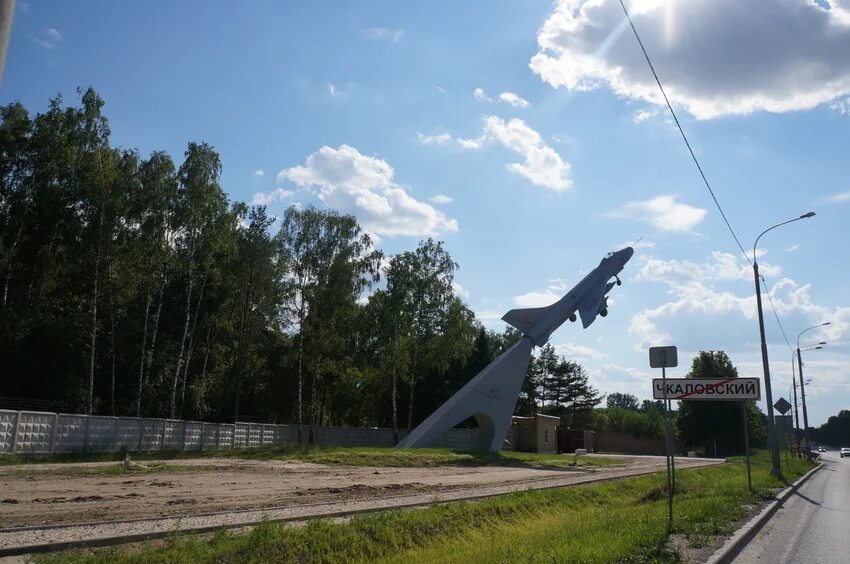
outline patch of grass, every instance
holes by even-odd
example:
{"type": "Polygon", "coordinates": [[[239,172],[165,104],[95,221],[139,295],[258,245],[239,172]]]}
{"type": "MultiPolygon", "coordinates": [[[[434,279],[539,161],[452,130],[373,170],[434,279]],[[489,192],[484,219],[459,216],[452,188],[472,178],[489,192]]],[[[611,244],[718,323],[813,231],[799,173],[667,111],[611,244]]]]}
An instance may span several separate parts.
{"type": "MultiPolygon", "coordinates": [[[[361,466],[411,467],[454,466],[483,466],[548,467],[563,468],[567,467],[623,464],[624,460],[615,458],[512,452],[497,453],[443,449],[408,449],[365,447],[343,447],[316,445],[283,444],[270,447],[226,450],[137,452],[131,454],[134,461],[216,457],[269,460],[290,460],[326,464],[337,464],[361,466]]],[[[18,464],[64,462],[116,461],[123,459],[123,453],[75,453],[48,456],[20,455],[10,455],[0,456],[0,464],[18,464]]]]}
{"type": "MultiPolygon", "coordinates": [[[[415,511],[395,511],[358,516],[343,524],[320,520],[301,527],[266,522],[247,533],[220,531],[211,538],[176,534],[163,543],[144,545],[130,553],[117,547],[88,553],[74,552],[36,557],[37,562],[133,563],[180,562],[413,562],[678,562],[680,555],[669,547],[666,499],[656,499],[659,488],[663,491],[665,478],[663,474],[568,488],[519,492],[477,502],[449,503],[415,511]]],[[[734,459],[725,465],[676,472],[682,487],[675,499],[673,531],[703,545],[714,535],[730,533],[731,524],[745,515],[745,507],[771,496],[773,489],[783,485],[769,475],[769,458],[763,453],[754,458],[753,476],[754,492],[747,491],[744,463],[734,459]]],[[[787,479],[795,479],[810,468],[804,461],[795,461],[786,471],[787,479]]]]}

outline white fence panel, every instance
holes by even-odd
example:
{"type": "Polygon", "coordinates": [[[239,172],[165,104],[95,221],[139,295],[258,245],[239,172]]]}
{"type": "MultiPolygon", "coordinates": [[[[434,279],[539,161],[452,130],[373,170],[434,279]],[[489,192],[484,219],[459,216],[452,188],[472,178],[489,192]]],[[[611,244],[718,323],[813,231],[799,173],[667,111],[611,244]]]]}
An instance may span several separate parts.
{"type": "Polygon", "coordinates": [[[203,424],[200,422],[191,421],[186,422],[185,431],[186,432],[183,447],[186,450],[198,450],[201,448],[202,430],[203,424]]]}
{"type": "Polygon", "coordinates": [[[218,448],[218,432],[219,424],[213,423],[207,423],[202,426],[202,431],[201,448],[205,450],[214,450],[218,448]]]}
{"type": "Polygon", "coordinates": [[[183,422],[179,420],[175,420],[167,419],[165,422],[165,427],[163,445],[160,447],[164,450],[180,450],[181,448],[183,436],[183,422]]]}
{"type": "Polygon", "coordinates": [[[219,430],[218,449],[229,449],[233,447],[235,439],[235,424],[219,424],[219,430]]]}
{"type": "Polygon", "coordinates": [[[143,428],[141,432],[141,439],[139,449],[143,451],[162,450],[162,442],[165,423],[164,419],[149,419],[145,418],[142,423],[143,428]]]}
{"type": "Polygon", "coordinates": [[[54,452],[76,452],[85,450],[85,436],[88,418],[86,415],[72,414],[60,414],[58,420],[54,440],[54,452]]]}
{"type": "Polygon", "coordinates": [[[87,448],[88,451],[105,452],[112,451],[114,442],[116,426],[119,419],[115,417],[91,416],[89,422],[87,448]]]}
{"type": "Polygon", "coordinates": [[[17,411],[0,410],[0,452],[7,453],[11,453],[14,436],[15,426],[17,421],[18,415],[17,411]]]}
{"type": "Polygon", "coordinates": [[[248,444],[248,439],[249,425],[251,424],[245,423],[241,423],[237,422],[235,425],[233,448],[245,448],[248,444]]]}
{"type": "Polygon", "coordinates": [[[142,418],[120,417],[115,430],[114,443],[114,449],[119,450],[122,448],[129,450],[135,450],[139,448],[140,436],[142,425],[142,418]]]}
{"type": "Polygon", "coordinates": [[[17,435],[15,441],[15,452],[20,453],[49,453],[51,449],[52,436],[55,414],[42,412],[23,412],[18,412],[19,420],[17,424],[17,435]]]}

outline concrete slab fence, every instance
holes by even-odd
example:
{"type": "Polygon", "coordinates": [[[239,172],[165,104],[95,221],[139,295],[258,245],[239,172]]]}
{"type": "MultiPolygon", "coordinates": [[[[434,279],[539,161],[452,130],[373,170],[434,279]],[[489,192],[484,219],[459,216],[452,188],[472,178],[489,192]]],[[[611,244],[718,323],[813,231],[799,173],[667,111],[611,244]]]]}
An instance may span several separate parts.
{"type": "MultiPolygon", "coordinates": [[[[206,450],[252,448],[298,442],[298,426],[239,422],[235,423],[216,423],[182,420],[150,418],[95,416],[46,412],[0,410],[0,454],[43,454],[85,452],[115,452],[123,448],[130,451],[185,450],[206,450]]],[[[390,447],[394,445],[392,429],[345,427],[315,427],[303,426],[302,441],[321,445],[390,447]]],[[[477,429],[453,429],[429,446],[465,450],[470,448],[477,434],[477,429]]],[[[406,435],[408,430],[399,430],[399,441],[406,435]]]]}

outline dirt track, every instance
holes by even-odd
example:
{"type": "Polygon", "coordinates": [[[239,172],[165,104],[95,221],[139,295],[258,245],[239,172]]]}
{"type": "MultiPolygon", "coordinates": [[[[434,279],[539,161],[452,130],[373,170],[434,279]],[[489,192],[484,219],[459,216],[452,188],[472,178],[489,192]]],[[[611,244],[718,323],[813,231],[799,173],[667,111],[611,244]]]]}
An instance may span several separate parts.
{"type": "MultiPolygon", "coordinates": [[[[490,496],[519,490],[566,486],[590,481],[664,471],[664,457],[624,457],[628,464],[587,468],[581,470],[519,467],[452,467],[406,468],[331,466],[296,462],[213,459],[168,461],[178,469],[135,476],[93,474],[94,469],[115,463],[30,465],[0,467],[0,549],[14,546],[171,530],[255,522],[264,514],[270,518],[293,519],[420,505],[442,501],[490,496]],[[75,527],[76,524],[123,521],[125,523],[75,527]],[[37,529],[29,531],[8,530],[17,527],[37,529]],[[72,525],[68,527],[42,529],[46,526],[72,525]],[[200,515],[225,511],[217,516],[200,515]]],[[[722,462],[702,459],[681,459],[679,467],[698,466],[722,462]]]]}

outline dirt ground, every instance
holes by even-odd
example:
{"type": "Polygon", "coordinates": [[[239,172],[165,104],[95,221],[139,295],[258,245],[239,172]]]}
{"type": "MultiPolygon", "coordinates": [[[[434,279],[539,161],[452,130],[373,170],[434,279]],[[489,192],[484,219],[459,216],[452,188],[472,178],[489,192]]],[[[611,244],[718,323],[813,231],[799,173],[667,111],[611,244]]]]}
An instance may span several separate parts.
{"type": "Polygon", "coordinates": [[[538,487],[544,482],[585,475],[664,469],[664,457],[626,457],[627,464],[575,470],[515,467],[453,467],[401,468],[323,465],[291,461],[223,459],[205,459],[168,461],[169,470],[137,475],[110,475],[96,472],[116,463],[27,465],[0,467],[0,528],[86,523],[201,514],[225,511],[351,502],[419,494],[457,493],[504,485],[538,487]]]}

